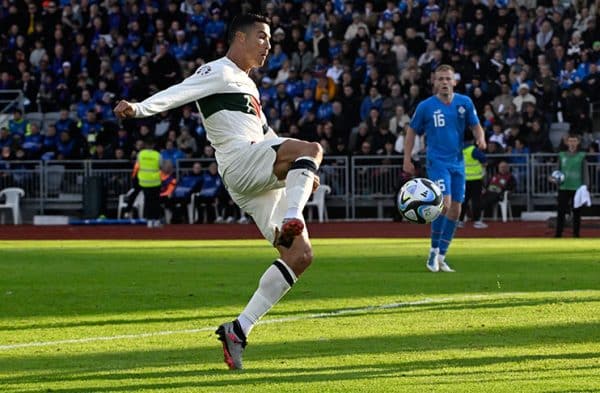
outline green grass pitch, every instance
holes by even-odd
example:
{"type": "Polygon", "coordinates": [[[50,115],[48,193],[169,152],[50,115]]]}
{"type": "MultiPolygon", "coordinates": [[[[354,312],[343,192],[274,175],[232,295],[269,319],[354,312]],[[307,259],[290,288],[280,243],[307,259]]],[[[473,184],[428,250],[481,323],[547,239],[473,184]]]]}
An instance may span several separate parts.
{"type": "Polygon", "coordinates": [[[227,371],[214,332],[216,326],[237,316],[255,289],[260,275],[276,256],[265,241],[70,241],[0,242],[0,392],[506,392],[599,392],[600,388],[600,243],[597,239],[456,239],[448,257],[457,274],[427,273],[424,264],[429,242],[425,239],[314,239],[315,262],[298,283],[252,332],[245,355],[245,371],[227,371]]]}

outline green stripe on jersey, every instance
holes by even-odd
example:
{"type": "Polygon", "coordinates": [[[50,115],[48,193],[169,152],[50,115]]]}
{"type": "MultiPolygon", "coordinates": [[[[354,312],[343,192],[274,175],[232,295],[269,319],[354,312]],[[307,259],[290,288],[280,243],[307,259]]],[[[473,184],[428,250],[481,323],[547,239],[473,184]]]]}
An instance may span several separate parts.
{"type": "Polygon", "coordinates": [[[260,107],[257,101],[250,94],[236,93],[226,93],[222,94],[216,94],[205,97],[197,101],[201,111],[206,119],[215,113],[222,110],[237,111],[258,116],[258,111],[260,107]]]}

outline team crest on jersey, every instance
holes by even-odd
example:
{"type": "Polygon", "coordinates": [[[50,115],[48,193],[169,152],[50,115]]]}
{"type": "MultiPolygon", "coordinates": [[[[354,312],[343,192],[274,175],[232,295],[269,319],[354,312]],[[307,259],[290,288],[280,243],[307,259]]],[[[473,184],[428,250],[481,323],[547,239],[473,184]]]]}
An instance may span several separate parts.
{"type": "Polygon", "coordinates": [[[466,109],[463,105],[459,105],[457,110],[459,114],[459,115],[462,119],[465,115],[466,109]]]}
{"type": "Polygon", "coordinates": [[[203,76],[209,74],[212,70],[210,65],[205,65],[198,68],[198,70],[196,72],[197,75],[203,76]]]}
{"type": "Polygon", "coordinates": [[[261,117],[261,105],[259,101],[254,97],[250,95],[245,95],[246,103],[246,113],[253,114],[259,118],[261,117]]]}

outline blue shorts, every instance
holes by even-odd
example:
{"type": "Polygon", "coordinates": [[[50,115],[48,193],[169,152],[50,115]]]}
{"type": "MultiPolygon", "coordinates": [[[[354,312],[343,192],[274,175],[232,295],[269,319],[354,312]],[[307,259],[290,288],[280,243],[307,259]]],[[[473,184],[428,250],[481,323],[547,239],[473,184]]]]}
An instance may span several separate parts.
{"type": "Polygon", "coordinates": [[[453,201],[461,203],[464,201],[466,179],[465,174],[464,165],[449,165],[448,163],[436,161],[428,161],[427,166],[427,172],[428,178],[437,184],[442,191],[443,195],[451,195],[452,202],[453,201]]]}

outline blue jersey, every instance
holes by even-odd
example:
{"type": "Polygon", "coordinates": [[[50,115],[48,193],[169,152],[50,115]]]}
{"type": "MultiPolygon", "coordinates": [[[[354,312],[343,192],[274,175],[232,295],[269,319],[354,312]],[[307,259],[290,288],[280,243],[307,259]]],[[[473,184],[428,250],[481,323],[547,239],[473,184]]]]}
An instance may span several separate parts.
{"type": "Polygon", "coordinates": [[[450,104],[445,104],[435,95],[419,103],[411,120],[410,127],[419,135],[425,134],[427,150],[426,152],[428,161],[440,161],[448,164],[463,165],[463,146],[464,134],[466,126],[472,127],[480,123],[472,101],[468,96],[455,93],[450,104]]]}

